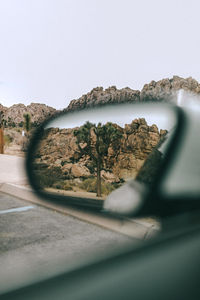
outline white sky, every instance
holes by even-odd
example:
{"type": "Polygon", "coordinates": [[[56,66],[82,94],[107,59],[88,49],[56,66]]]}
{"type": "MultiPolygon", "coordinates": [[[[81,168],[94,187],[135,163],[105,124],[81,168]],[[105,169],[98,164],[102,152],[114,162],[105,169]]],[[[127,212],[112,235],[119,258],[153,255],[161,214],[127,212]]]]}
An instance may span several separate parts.
{"type": "Polygon", "coordinates": [[[46,129],[51,127],[60,128],[73,128],[82,126],[87,121],[88,121],[97,125],[100,121],[101,124],[105,124],[109,122],[115,123],[122,127],[126,124],[131,124],[134,119],[139,118],[145,118],[149,126],[156,124],[159,129],[166,129],[169,131],[176,125],[177,121],[177,117],[175,112],[171,108],[166,105],[156,103],[152,103],[143,105],[139,104],[140,105],[132,104],[127,104],[110,106],[94,108],[90,109],[72,112],[69,114],[65,114],[47,123],[46,129]]]}
{"type": "Polygon", "coordinates": [[[199,32],[200,24],[200,0],[169,0],[165,1],[159,0],[141,0],[137,1],[131,0],[0,0],[0,103],[7,106],[21,102],[27,104],[31,102],[39,102],[58,108],[66,107],[70,100],[78,98],[83,94],[98,86],[108,87],[115,84],[119,88],[128,86],[134,89],[141,89],[145,83],[176,75],[183,77],[192,77],[200,81],[200,36],[199,32]]]}

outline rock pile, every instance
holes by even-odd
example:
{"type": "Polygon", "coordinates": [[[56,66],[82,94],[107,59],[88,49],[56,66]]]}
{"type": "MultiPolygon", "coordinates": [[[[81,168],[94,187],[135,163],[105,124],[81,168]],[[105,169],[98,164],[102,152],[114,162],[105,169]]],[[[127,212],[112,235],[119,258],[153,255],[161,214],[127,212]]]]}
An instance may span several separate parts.
{"type": "MultiPolygon", "coordinates": [[[[148,126],[144,118],[133,120],[131,124],[126,124],[124,128],[121,128],[122,136],[119,150],[117,153],[111,145],[108,150],[108,154],[105,161],[101,175],[104,180],[111,183],[118,182],[135,177],[149,153],[151,153],[160,140],[167,132],[164,129],[159,131],[156,125],[148,126]]],[[[85,179],[96,175],[96,168],[88,155],[81,157],[74,132],[78,128],[70,129],[63,129],[55,128],[47,130],[46,135],[40,145],[40,149],[37,154],[36,163],[38,168],[43,169],[47,169],[52,174],[56,172],[57,179],[67,180],[68,179],[72,180],[77,179],[85,179]]]]}
{"type": "Polygon", "coordinates": [[[87,107],[93,106],[101,104],[110,103],[135,102],[139,101],[140,99],[140,91],[136,90],[133,90],[127,87],[119,90],[114,86],[113,86],[104,90],[103,87],[97,87],[93,89],[92,90],[92,91],[81,97],[77,100],[72,100],[69,105],[66,109],[67,111],[74,110],[81,108],[81,109],[87,107]]]}
{"type": "MultiPolygon", "coordinates": [[[[185,79],[178,76],[173,76],[173,78],[169,79],[168,78],[157,81],[152,80],[149,84],[145,84],[141,91],[132,89],[128,87],[120,89],[117,89],[114,85],[104,90],[103,87],[97,87],[93,89],[88,93],[82,96],[78,99],[72,100],[66,109],[63,110],[70,111],[75,110],[107,103],[135,102],[144,101],[171,101],[177,98],[177,92],[181,89],[192,93],[196,95],[200,95],[200,84],[196,80],[191,77],[185,79]]],[[[16,104],[8,108],[0,104],[0,112],[2,112],[6,121],[12,120],[17,125],[24,121],[23,117],[24,113],[30,113],[32,122],[37,124],[41,123],[44,119],[58,112],[55,108],[50,107],[44,104],[32,103],[26,107],[24,104],[16,104]]]]}
{"type": "Polygon", "coordinates": [[[143,101],[153,100],[154,101],[170,101],[177,98],[177,92],[182,89],[188,92],[191,92],[195,94],[200,94],[200,85],[196,80],[191,77],[185,79],[174,75],[172,79],[163,79],[159,81],[152,81],[148,84],[145,84],[140,94],[140,100],[143,101]]]}
{"type": "Polygon", "coordinates": [[[16,127],[20,125],[20,123],[24,122],[24,114],[28,113],[31,117],[31,122],[36,124],[40,124],[42,121],[51,116],[57,112],[57,110],[51,107],[44,104],[34,103],[29,104],[31,105],[26,106],[23,104],[15,104],[8,108],[0,104],[0,110],[3,114],[3,118],[7,123],[8,124],[12,124],[14,123],[16,127]]]}
{"type": "Polygon", "coordinates": [[[166,78],[159,81],[152,81],[148,84],[145,84],[141,91],[131,89],[127,87],[122,89],[118,89],[114,86],[108,88],[104,90],[103,87],[96,87],[90,92],[82,96],[78,99],[71,101],[69,105],[66,109],[67,111],[74,110],[81,108],[89,107],[94,106],[100,104],[109,103],[128,102],[151,101],[172,101],[177,99],[177,92],[181,89],[194,94],[200,94],[200,84],[196,80],[191,77],[185,79],[178,76],[174,76],[170,79],[166,78]]]}
{"type": "MultiPolygon", "coordinates": [[[[141,91],[132,89],[127,87],[122,89],[118,89],[114,86],[104,89],[101,87],[96,87],[90,92],[82,96],[78,99],[72,100],[65,110],[70,111],[98,105],[108,103],[134,102],[151,101],[172,101],[177,100],[177,94],[180,89],[200,96],[200,84],[194,79],[190,77],[185,79],[174,75],[173,78],[169,79],[168,78],[157,81],[152,81],[148,84],[145,84],[141,91]]],[[[112,173],[114,174],[103,173],[105,177],[110,178],[114,175],[117,178],[128,177],[130,172],[133,172],[133,164],[136,171],[142,164],[146,153],[149,153],[149,142],[148,137],[151,137],[151,141],[156,143],[158,134],[155,128],[146,128],[147,124],[138,124],[138,137],[139,135],[139,130],[142,138],[137,144],[137,134],[132,132],[134,126],[129,124],[124,129],[124,137],[122,141],[121,152],[118,158],[120,163],[115,163],[115,168],[112,166],[112,173]],[[123,143],[126,150],[134,145],[134,159],[131,153],[130,155],[126,152],[126,159],[123,155],[123,143]],[[139,146],[142,140],[145,145],[144,149],[141,151],[139,146]],[[147,141],[145,141],[145,133],[146,135],[147,141]],[[131,170],[129,173],[129,164],[131,170]]],[[[31,122],[38,125],[45,119],[57,113],[57,110],[44,104],[36,103],[32,103],[26,107],[24,104],[16,104],[8,108],[0,104],[1,119],[5,120],[9,128],[23,126],[24,118],[24,113],[29,113],[31,117],[31,122]]],[[[72,168],[72,175],[83,167],[79,165],[72,168]]],[[[114,161],[112,157],[112,148],[109,153],[110,157],[109,159],[114,165],[114,161]]],[[[18,142],[17,140],[16,144],[21,144],[21,135],[18,142]]],[[[62,137],[62,131],[58,134],[62,137]]],[[[13,138],[13,143],[15,142],[16,138],[13,138]]],[[[8,137],[12,136],[7,132],[8,137]]],[[[73,143],[73,138],[69,140],[73,143]]],[[[70,165],[64,168],[70,168],[70,165]]],[[[74,144],[71,149],[76,146],[74,144]]],[[[68,155],[70,152],[68,148],[68,155]]]]}

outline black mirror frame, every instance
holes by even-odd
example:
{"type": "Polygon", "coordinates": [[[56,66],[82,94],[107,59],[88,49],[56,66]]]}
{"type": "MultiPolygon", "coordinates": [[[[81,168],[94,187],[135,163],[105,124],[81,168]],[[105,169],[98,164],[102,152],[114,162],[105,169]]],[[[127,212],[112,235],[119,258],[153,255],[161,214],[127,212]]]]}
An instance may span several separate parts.
{"type": "MultiPolygon", "coordinates": [[[[77,197],[57,195],[47,193],[42,190],[38,185],[32,170],[33,155],[37,148],[38,143],[43,135],[43,131],[45,127],[48,123],[56,118],[70,113],[70,114],[87,109],[117,105],[130,104],[130,102],[122,102],[124,103],[101,104],[90,107],[73,110],[68,111],[64,110],[48,118],[37,128],[32,137],[29,144],[27,152],[26,161],[26,169],[30,184],[37,195],[47,201],[51,202],[55,202],[60,205],[84,208],[88,210],[102,211],[103,207],[103,200],[92,200],[88,198],[84,198],[84,201],[77,200],[77,197]]],[[[163,201],[160,199],[159,186],[166,171],[166,170],[173,161],[174,153],[178,150],[183,134],[185,126],[186,120],[184,112],[181,108],[177,106],[171,105],[176,117],[177,122],[175,131],[168,145],[164,160],[163,161],[151,189],[151,193],[148,193],[144,202],[145,203],[140,212],[138,216],[154,215],[163,216],[171,214],[169,210],[167,205],[167,201],[163,201]]],[[[152,101],[148,101],[147,103],[151,102],[155,104],[156,103],[152,101]]]]}

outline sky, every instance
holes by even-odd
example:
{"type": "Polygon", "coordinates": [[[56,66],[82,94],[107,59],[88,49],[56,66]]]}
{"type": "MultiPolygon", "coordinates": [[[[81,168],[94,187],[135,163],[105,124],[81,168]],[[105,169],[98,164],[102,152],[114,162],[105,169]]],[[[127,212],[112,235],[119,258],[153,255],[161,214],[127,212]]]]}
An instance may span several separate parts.
{"type": "Polygon", "coordinates": [[[143,105],[139,104],[140,105],[132,104],[125,104],[118,106],[111,106],[101,107],[78,111],[72,112],[69,114],[63,114],[47,123],[46,128],[71,128],[80,127],[88,121],[97,125],[98,123],[105,124],[109,122],[115,123],[124,128],[125,124],[131,124],[133,120],[140,118],[144,118],[149,126],[155,124],[160,129],[165,129],[169,131],[176,125],[177,119],[175,111],[167,106],[163,105],[158,105],[158,103],[152,103],[143,105]]]}
{"type": "Polygon", "coordinates": [[[29,104],[33,102],[45,103],[58,109],[66,107],[72,99],[76,99],[87,93],[97,86],[107,87],[114,85],[118,88],[128,87],[141,90],[144,85],[152,80],[159,80],[177,75],[185,78],[191,76],[200,82],[200,36],[199,32],[200,24],[200,0],[169,0],[165,1],[159,0],[141,0],[137,1],[131,0],[0,0],[0,103],[7,106],[17,103],[29,104]]]}

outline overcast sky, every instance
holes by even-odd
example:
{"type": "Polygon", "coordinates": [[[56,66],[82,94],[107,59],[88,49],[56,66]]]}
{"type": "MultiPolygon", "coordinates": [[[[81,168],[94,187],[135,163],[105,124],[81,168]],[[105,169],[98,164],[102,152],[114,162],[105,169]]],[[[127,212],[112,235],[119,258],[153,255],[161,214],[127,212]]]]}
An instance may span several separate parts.
{"type": "Polygon", "coordinates": [[[98,86],[108,87],[115,84],[117,88],[128,87],[135,89],[141,89],[145,83],[176,75],[183,77],[192,77],[200,81],[200,19],[199,15],[200,9],[200,0],[169,0],[165,1],[159,0],[141,0],[137,1],[131,0],[0,0],[0,103],[7,106],[20,102],[27,104],[34,102],[40,102],[58,108],[66,107],[70,100],[78,98],[83,94],[98,86]]]}

